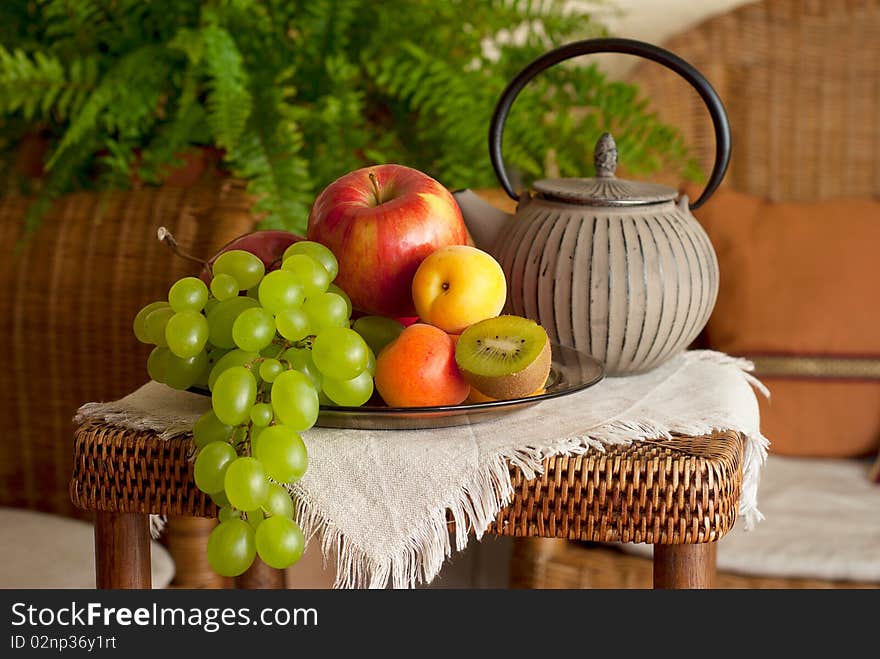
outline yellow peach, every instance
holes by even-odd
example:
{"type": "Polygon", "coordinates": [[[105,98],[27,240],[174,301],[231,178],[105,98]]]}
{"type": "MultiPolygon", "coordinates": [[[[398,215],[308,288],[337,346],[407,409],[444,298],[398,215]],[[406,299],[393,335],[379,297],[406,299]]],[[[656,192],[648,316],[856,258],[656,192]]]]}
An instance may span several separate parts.
{"type": "Polygon", "coordinates": [[[504,305],[506,297],[506,281],[502,268],[492,256],[474,247],[462,245],[453,245],[437,249],[421,263],[415,274],[412,284],[413,301],[421,321],[435,326],[451,334],[457,334],[476,322],[498,316],[504,305]]]}

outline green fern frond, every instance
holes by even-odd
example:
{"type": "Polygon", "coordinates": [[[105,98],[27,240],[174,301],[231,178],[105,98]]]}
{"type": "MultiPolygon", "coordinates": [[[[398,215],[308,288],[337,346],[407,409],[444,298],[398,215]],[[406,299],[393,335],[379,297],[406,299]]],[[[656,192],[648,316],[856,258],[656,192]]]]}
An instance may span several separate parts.
{"type": "Polygon", "coordinates": [[[264,227],[285,227],[304,234],[313,191],[309,177],[307,161],[301,157],[303,142],[302,132],[298,124],[297,112],[293,107],[278,104],[278,100],[284,93],[283,87],[264,82],[255,88],[255,111],[236,148],[228,152],[226,161],[231,167],[235,175],[248,180],[248,192],[257,199],[254,210],[262,215],[264,227]]]}
{"type": "MultiPolygon", "coordinates": [[[[560,0],[397,0],[383,4],[370,0],[215,0],[199,3],[168,0],[9,0],[0,5],[0,174],[9,171],[17,141],[28,133],[28,122],[39,121],[42,135],[50,135],[53,149],[40,200],[78,188],[128,185],[135,171],[140,182],[160,183],[170,164],[194,145],[219,147],[232,174],[246,179],[265,224],[303,231],[310,204],[323,187],[348,171],[372,163],[397,162],[420,169],[452,188],[497,185],[487,150],[487,128],[497,98],[513,74],[550,47],[605,32],[590,16],[591,5],[560,0]]],[[[509,115],[504,138],[504,160],[518,186],[544,174],[589,175],[594,141],[604,129],[614,132],[626,171],[647,174],[661,167],[691,178],[697,174],[681,137],[649,110],[633,86],[609,81],[586,59],[544,72],[522,92],[509,115]]]]}
{"type": "Polygon", "coordinates": [[[30,56],[21,50],[9,51],[0,45],[0,111],[11,114],[21,111],[24,117],[29,120],[39,117],[47,117],[54,111],[59,119],[64,119],[79,108],[87,94],[94,88],[97,75],[96,59],[89,57],[73,60],[67,68],[57,57],[40,52],[30,56]]]}
{"type": "Polygon", "coordinates": [[[243,61],[233,38],[226,30],[215,25],[210,25],[199,30],[204,52],[203,62],[209,78],[208,86],[209,92],[207,104],[208,114],[207,118],[217,145],[231,152],[235,150],[241,137],[251,111],[252,98],[247,88],[248,77],[243,67],[243,61]]]}
{"type": "MultiPolygon", "coordinates": [[[[150,44],[143,46],[122,58],[101,80],[82,107],[78,115],[73,119],[46,165],[46,169],[52,169],[64,153],[72,146],[82,141],[89,132],[94,131],[100,119],[110,128],[127,127],[131,120],[121,115],[113,109],[108,110],[114,104],[126,105],[126,97],[133,93],[140,92],[142,84],[151,91],[156,92],[153,86],[157,79],[156,64],[167,57],[167,51],[159,45],[150,44]]],[[[155,108],[141,108],[140,116],[155,108]]]]}

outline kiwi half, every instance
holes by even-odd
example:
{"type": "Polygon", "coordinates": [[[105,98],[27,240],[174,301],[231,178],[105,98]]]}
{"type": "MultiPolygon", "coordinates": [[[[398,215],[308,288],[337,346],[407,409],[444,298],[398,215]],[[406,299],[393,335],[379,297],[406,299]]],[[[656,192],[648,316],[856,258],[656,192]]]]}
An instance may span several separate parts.
{"type": "Polygon", "coordinates": [[[478,322],[464,331],[458,340],[455,353],[456,361],[463,375],[472,386],[486,396],[497,399],[508,399],[528,396],[543,386],[550,372],[551,356],[550,342],[544,329],[532,320],[516,316],[505,315],[478,322]]]}

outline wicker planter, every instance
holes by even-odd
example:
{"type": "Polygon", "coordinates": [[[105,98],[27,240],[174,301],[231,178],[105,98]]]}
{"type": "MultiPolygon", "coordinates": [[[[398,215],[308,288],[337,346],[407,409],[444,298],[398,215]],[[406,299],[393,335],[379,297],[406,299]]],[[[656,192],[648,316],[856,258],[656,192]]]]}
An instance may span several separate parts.
{"type": "Polygon", "coordinates": [[[0,298],[0,333],[9,339],[6,375],[0,381],[4,419],[13,441],[3,442],[0,457],[0,505],[31,508],[53,513],[83,515],[70,502],[67,487],[72,465],[71,417],[82,402],[118,399],[146,381],[145,360],[150,348],[135,341],[130,324],[137,310],[147,302],[165,297],[170,282],[193,271],[193,264],[174,256],[156,240],[156,227],[165,224],[192,253],[209,256],[229,240],[252,229],[255,221],[248,211],[250,203],[239,183],[228,180],[215,180],[192,187],[166,187],[107,193],[80,193],[61,198],[34,234],[25,236],[23,219],[27,206],[26,200],[15,196],[0,197],[0,242],[4,249],[0,272],[7,293],[0,298]]]}

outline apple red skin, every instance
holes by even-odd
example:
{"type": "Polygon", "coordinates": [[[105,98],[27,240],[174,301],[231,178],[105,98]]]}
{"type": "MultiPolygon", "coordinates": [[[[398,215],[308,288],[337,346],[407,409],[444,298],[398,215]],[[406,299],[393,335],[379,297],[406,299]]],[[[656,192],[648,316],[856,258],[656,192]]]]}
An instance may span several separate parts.
{"type": "Polygon", "coordinates": [[[214,256],[209,259],[208,263],[199,275],[206,284],[210,284],[212,277],[209,267],[224,252],[237,249],[251,252],[261,259],[266,267],[267,272],[279,268],[283,254],[290,245],[306,239],[301,236],[287,231],[279,230],[267,230],[248,233],[234,239],[221,248],[214,256]]]}
{"type": "Polygon", "coordinates": [[[339,272],[335,283],[348,293],[354,307],[367,313],[395,317],[411,317],[416,315],[411,294],[411,282],[420,262],[440,247],[466,244],[467,234],[461,212],[451,193],[436,180],[417,170],[399,165],[388,164],[359,169],[336,180],[319,195],[312,208],[308,224],[308,238],[323,244],[333,251],[339,261],[339,272]],[[381,201],[377,201],[371,174],[375,177],[381,201]]]}

